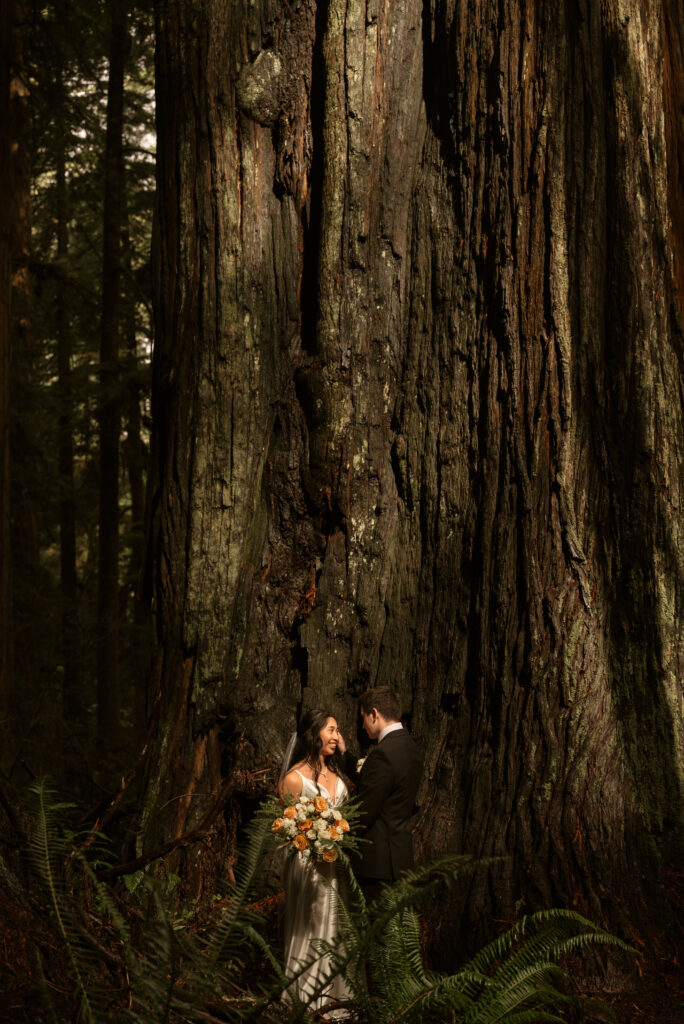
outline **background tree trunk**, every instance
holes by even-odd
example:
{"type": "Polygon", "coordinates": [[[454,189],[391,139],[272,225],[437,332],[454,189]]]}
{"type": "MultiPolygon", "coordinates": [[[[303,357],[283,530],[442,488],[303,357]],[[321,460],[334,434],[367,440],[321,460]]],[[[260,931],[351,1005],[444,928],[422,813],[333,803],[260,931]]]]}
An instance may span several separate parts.
{"type": "Polygon", "coordinates": [[[124,69],[128,45],[128,35],[125,0],[117,0],[110,8],[110,45],[105,156],[105,180],[100,367],[101,395],[99,413],[100,437],[100,496],[98,606],[98,733],[101,739],[115,744],[118,738],[120,709],[119,656],[119,448],[121,420],[119,366],[122,201],[124,168],[123,150],[124,69]]]}
{"type": "Polygon", "coordinates": [[[76,532],[74,486],[73,391],[71,368],[72,353],[68,288],[69,277],[67,264],[69,243],[68,220],[68,184],[66,174],[65,132],[66,128],[64,115],[65,97],[61,66],[57,69],[58,115],[58,141],[56,182],[57,194],[57,249],[62,286],[58,298],[56,333],[60,407],[59,426],[60,530],[60,568],[62,620],[63,700],[64,721],[72,725],[83,719],[84,706],[81,691],[78,619],[78,578],[76,564],[76,532]]]}
{"type": "MultiPolygon", "coordinates": [[[[127,469],[130,498],[130,557],[128,566],[126,586],[127,595],[132,598],[132,631],[128,645],[128,656],[136,667],[135,676],[137,680],[145,680],[149,673],[151,652],[150,621],[149,610],[141,599],[140,586],[141,572],[145,562],[145,478],[149,452],[143,439],[143,420],[141,412],[141,399],[149,397],[149,388],[143,388],[141,368],[143,363],[138,347],[136,315],[137,285],[134,276],[131,257],[130,219],[125,195],[122,230],[124,270],[130,294],[126,305],[127,313],[125,326],[126,352],[125,420],[126,434],[123,451],[127,469]]],[[[135,688],[133,700],[133,720],[140,728],[146,721],[146,695],[144,682],[135,688]]]]}
{"type": "Polygon", "coordinates": [[[41,496],[38,482],[39,445],[35,423],[23,420],[21,413],[35,401],[37,355],[32,325],[33,279],[31,263],[31,157],[29,143],[31,120],[31,100],[25,50],[28,16],[24,0],[14,0],[12,7],[10,106],[10,128],[12,147],[9,167],[11,288],[10,295],[11,395],[11,464],[21,469],[12,473],[11,479],[14,640],[14,673],[24,692],[35,694],[39,675],[39,657],[34,639],[40,622],[35,598],[39,585],[39,515],[41,496]]]}
{"type": "MultiPolygon", "coordinates": [[[[10,486],[10,287],[11,283],[10,234],[10,204],[5,200],[0,211],[0,720],[6,722],[13,703],[13,642],[11,525],[10,486]]],[[[6,3],[0,12],[0,193],[9,196],[11,182],[9,172],[11,147],[10,122],[11,45],[12,3],[6,3]]],[[[0,740],[4,740],[9,731],[7,723],[0,732],[0,740]]]]}
{"type": "MultiPolygon", "coordinates": [[[[356,694],[371,684],[393,683],[401,693],[411,729],[427,753],[417,837],[423,857],[452,850],[511,858],[469,892],[462,928],[477,933],[529,906],[573,905],[618,927],[646,921],[657,902],[658,870],[682,840],[682,548],[678,515],[683,480],[681,250],[682,177],[670,170],[681,154],[682,14],[674,3],[535,4],[294,2],[286,6],[240,3],[161,3],[157,11],[159,224],[149,585],[155,596],[162,672],[160,728],[147,782],[147,825],[153,801],[166,809],[154,819],[167,835],[179,835],[206,820],[231,773],[246,798],[258,790],[256,770],[277,765],[299,708],[324,704],[353,735],[356,694]]],[[[197,883],[221,868],[230,845],[221,826],[208,856],[194,852],[197,883]]]]}
{"type": "MultiPolygon", "coordinates": [[[[131,509],[131,555],[130,560],[131,590],[137,590],[137,578],[144,559],[144,477],[147,458],[147,453],[142,437],[140,366],[136,332],[135,302],[130,300],[127,304],[127,317],[125,325],[126,353],[126,373],[125,406],[126,437],[124,448],[130,493],[131,509]]],[[[123,256],[126,277],[131,291],[135,290],[130,254],[129,220],[124,196],[124,215],[122,229],[123,256]]]]}

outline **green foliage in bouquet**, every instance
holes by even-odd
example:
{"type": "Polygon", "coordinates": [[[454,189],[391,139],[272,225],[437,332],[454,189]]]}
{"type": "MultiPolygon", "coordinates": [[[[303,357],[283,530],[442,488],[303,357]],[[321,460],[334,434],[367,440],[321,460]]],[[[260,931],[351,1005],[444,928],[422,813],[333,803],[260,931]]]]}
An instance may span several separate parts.
{"type": "Polygon", "coordinates": [[[346,802],[342,811],[334,807],[327,797],[320,795],[315,798],[285,796],[282,800],[275,797],[266,800],[261,806],[260,812],[270,820],[270,830],[277,849],[284,850],[291,854],[299,852],[306,858],[325,861],[331,863],[340,858],[346,861],[351,853],[364,841],[359,838],[359,808],[355,801],[346,802]]]}

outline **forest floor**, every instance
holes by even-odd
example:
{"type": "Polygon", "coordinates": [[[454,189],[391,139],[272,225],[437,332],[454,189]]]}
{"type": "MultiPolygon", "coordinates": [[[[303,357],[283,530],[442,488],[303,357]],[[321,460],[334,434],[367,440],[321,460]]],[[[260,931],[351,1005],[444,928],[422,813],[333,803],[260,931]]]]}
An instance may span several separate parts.
{"type": "Polygon", "coordinates": [[[664,961],[657,957],[641,960],[640,973],[633,985],[616,992],[607,991],[600,994],[601,998],[610,1006],[621,1024],[684,1024],[684,967],[680,962],[664,961]]]}
{"type": "Polygon", "coordinates": [[[667,896],[675,918],[675,931],[653,938],[647,942],[634,932],[632,939],[639,955],[634,983],[618,990],[602,992],[600,997],[612,1008],[621,1024],[684,1024],[684,867],[672,867],[666,873],[666,886],[667,896]]]}

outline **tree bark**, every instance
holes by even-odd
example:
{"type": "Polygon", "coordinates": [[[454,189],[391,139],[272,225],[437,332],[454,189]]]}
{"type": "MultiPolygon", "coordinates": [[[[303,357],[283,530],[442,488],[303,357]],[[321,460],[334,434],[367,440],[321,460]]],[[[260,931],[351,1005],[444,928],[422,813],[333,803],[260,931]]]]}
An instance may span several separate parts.
{"type": "Polygon", "coordinates": [[[119,389],[119,364],[122,195],[124,169],[123,152],[124,69],[128,47],[127,10],[124,0],[118,0],[111,7],[105,170],[101,333],[100,338],[100,378],[101,394],[99,408],[100,446],[100,486],[98,588],[98,733],[101,740],[115,744],[118,738],[120,710],[119,649],[119,451],[121,416],[119,389]]]}
{"type": "MultiPolygon", "coordinates": [[[[683,481],[681,245],[668,243],[682,208],[682,179],[671,171],[681,151],[682,14],[674,3],[455,3],[293,2],[283,7],[262,2],[160,4],[157,12],[159,217],[150,562],[163,664],[161,726],[146,792],[168,808],[159,820],[171,838],[195,827],[226,772],[276,766],[300,707],[328,706],[348,734],[356,729],[354,696],[368,685],[390,683],[399,688],[412,731],[427,753],[416,842],[425,858],[450,850],[511,858],[470,891],[461,927],[478,939],[491,922],[540,905],[573,905],[624,930],[662,904],[657,884],[661,863],[681,847],[682,769],[682,550],[678,515],[683,481]]],[[[218,836],[204,874],[220,867],[227,840],[218,836]]]]}

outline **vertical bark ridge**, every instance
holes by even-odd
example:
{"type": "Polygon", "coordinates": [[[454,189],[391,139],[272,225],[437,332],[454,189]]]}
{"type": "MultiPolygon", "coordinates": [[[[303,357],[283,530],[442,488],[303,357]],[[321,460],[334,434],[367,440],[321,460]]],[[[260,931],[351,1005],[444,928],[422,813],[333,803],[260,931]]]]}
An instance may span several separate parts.
{"type": "Polygon", "coordinates": [[[682,613],[676,580],[681,577],[681,547],[678,540],[678,517],[671,512],[678,506],[682,480],[679,428],[681,421],[681,337],[671,327],[667,309],[672,269],[666,246],[668,223],[667,150],[662,113],[662,66],[659,3],[644,10],[624,8],[622,20],[606,20],[607,60],[613,83],[614,118],[608,137],[610,157],[624,174],[624,187],[614,190],[607,203],[615,257],[609,269],[607,351],[609,365],[624,367],[612,396],[616,408],[623,418],[619,435],[613,422],[609,452],[617,533],[614,544],[610,636],[614,664],[614,683],[626,763],[638,800],[638,813],[651,834],[673,836],[681,825],[678,808],[682,806],[662,786],[661,768],[654,768],[655,749],[681,794],[681,694],[673,680],[680,653],[679,634],[671,629],[682,613]],[[638,267],[624,286],[624,266],[638,267]],[[635,139],[632,130],[635,122],[643,126],[635,139]]]}

